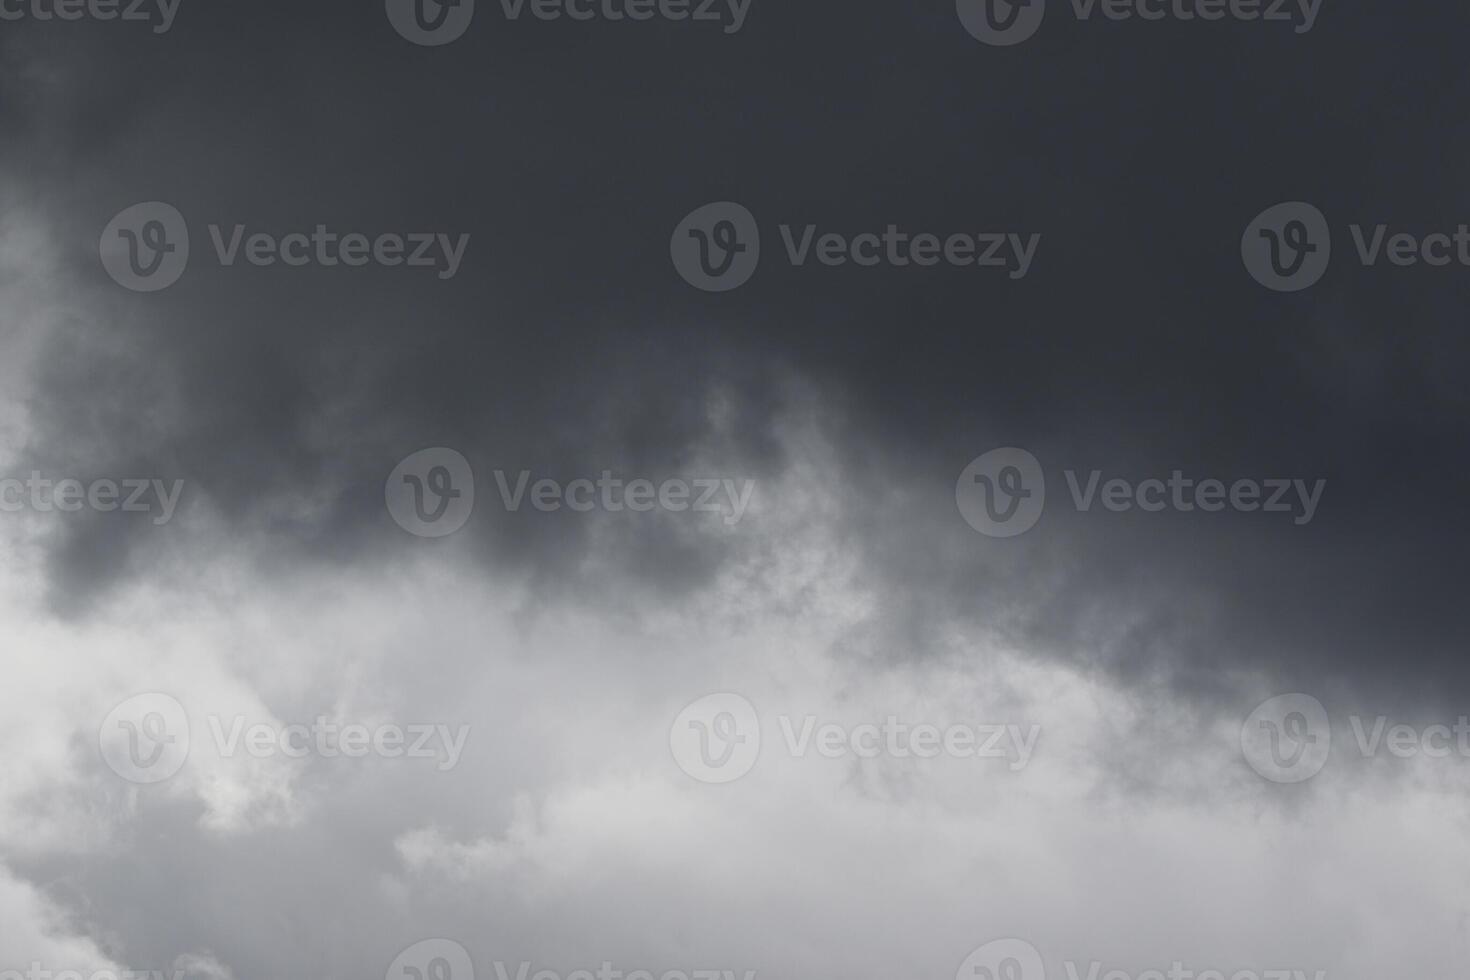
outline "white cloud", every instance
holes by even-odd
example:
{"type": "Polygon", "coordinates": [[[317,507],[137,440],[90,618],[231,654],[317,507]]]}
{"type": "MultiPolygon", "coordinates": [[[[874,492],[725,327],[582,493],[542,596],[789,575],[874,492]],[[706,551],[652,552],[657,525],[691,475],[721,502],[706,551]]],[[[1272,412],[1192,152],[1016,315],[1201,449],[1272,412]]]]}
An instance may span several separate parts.
{"type": "Polygon", "coordinates": [[[973,947],[1002,936],[1023,935],[1043,950],[1058,977],[1067,958],[1136,970],[1180,961],[1197,969],[1325,968],[1335,978],[1442,974],[1465,957],[1465,806],[1431,767],[1390,774],[1347,765],[1301,790],[1266,785],[1243,765],[1230,723],[1157,691],[1034,657],[957,626],[944,626],[948,657],[848,660],[842,651],[865,644],[878,608],[829,518],[841,505],[815,441],[785,483],[764,488],[783,504],[752,516],[750,558],[685,606],[613,614],[599,604],[543,604],[452,550],[405,547],[378,567],[265,575],[219,537],[192,582],[138,580],[84,623],[63,624],[40,612],[18,575],[6,573],[4,614],[18,654],[0,696],[0,736],[7,762],[0,790],[0,847],[39,878],[64,865],[76,890],[96,894],[83,924],[67,925],[30,885],[0,878],[6,958],[108,962],[84,935],[116,935],[123,950],[215,950],[184,968],[210,978],[275,975],[374,976],[405,946],[432,935],[458,938],[481,960],[533,961],[564,969],[611,960],[626,969],[710,965],[775,979],[814,976],[947,978],[973,947]],[[448,774],[410,760],[222,757],[207,736],[211,713],[276,724],[330,718],[474,726],[462,765],[448,774]],[[992,760],[792,757],[780,747],[779,714],[837,722],[1037,723],[1043,732],[1033,760],[1018,773],[992,760]],[[96,724],[118,700],[151,689],[171,693],[189,708],[195,743],[184,772],[159,788],[124,785],[96,758],[96,724]],[[768,719],[757,768],[730,786],[703,786],[679,771],[668,750],[668,725],[689,700],[722,689],[744,693],[768,719]],[[148,888],[114,890],[110,880],[153,868],[148,888]]]}

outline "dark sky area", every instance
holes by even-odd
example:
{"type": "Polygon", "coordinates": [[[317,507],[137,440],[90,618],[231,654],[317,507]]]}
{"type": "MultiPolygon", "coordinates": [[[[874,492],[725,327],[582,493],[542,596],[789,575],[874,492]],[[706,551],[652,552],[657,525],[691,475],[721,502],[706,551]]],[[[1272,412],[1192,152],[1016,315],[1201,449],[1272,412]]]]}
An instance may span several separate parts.
{"type": "MultiPolygon", "coordinates": [[[[440,442],[474,449],[483,460],[569,471],[633,461],[667,469],[704,434],[699,403],[712,384],[729,386],[738,415],[727,450],[753,476],[787,466],[768,430],[786,371],[815,384],[834,434],[853,533],[875,577],[891,576],[892,614],[917,631],[935,608],[963,617],[1023,605],[1018,626],[1062,654],[1100,656],[1126,671],[1161,657],[1196,675],[1238,659],[1403,686],[1416,697],[1463,693],[1460,555],[1465,550],[1464,343],[1456,313],[1470,270],[1349,265],[1348,222],[1452,232],[1467,209],[1457,172],[1464,80],[1454,45],[1470,18],[1459,8],[1326,8],[1309,34],[1278,24],[1081,21],[1059,4],[1035,39],[1005,50],[975,43],[945,6],[821,3],[755,6],[739,34],[709,24],[512,21],[486,3],[463,39],[441,49],[405,45],[375,8],[324,3],[186,6],[166,36],[128,25],[24,25],[6,32],[3,158],[62,221],[77,282],[106,293],[103,320],[53,343],[34,408],[49,453],[95,444],[120,461],[156,459],[202,486],[240,534],[270,534],[305,561],[349,560],[382,525],[376,482],[400,446],[440,442]],[[1029,446],[1049,468],[1102,468],[1109,475],[1326,479],[1320,513],[1306,528],[1243,515],[1060,515],[1022,543],[976,541],[940,552],[954,472],[993,445],[1029,446]],[[190,219],[282,233],[324,223],[346,229],[470,233],[465,267],[447,283],[426,274],[207,267],[163,295],[118,295],[95,262],[95,230],[124,205],[153,198],[175,203],[190,219]],[[854,233],[871,230],[1040,232],[1040,257],[1024,280],[953,268],[794,268],[779,255],[778,224],[854,233]],[[1239,231],[1264,206],[1292,198],[1314,201],[1338,228],[1337,261],[1322,284],[1302,294],[1271,294],[1247,278],[1238,256],[1239,231]],[[765,227],[767,259],[751,284],[725,295],[688,289],[667,261],[668,231],[694,206],[725,198],[746,204],[765,227]],[[1077,599],[1130,610],[1131,625],[1100,650],[1079,631],[1077,599]],[[271,516],[274,491],[315,484],[333,503],[304,527],[271,516]],[[331,415],[328,449],[308,444],[306,419],[331,415]],[[126,406],[154,404],[146,421],[126,406]]],[[[485,561],[526,564],[558,580],[575,562],[577,532],[483,522],[485,561]]],[[[104,586],[118,532],[82,529],[58,546],[49,569],[70,604],[104,586]]],[[[644,544],[629,556],[632,572],[675,594],[722,560],[644,544]]]]}
{"type": "Polygon", "coordinates": [[[1143,966],[1353,966],[1330,977],[1436,975],[1470,954],[1462,776],[1343,762],[1347,711],[1450,724],[1470,699],[1465,587],[1470,266],[1362,264],[1350,228],[1453,235],[1469,217],[1465,5],[1323,2],[1315,24],[1079,19],[1070,0],[1051,0],[1037,36],[1009,48],[982,44],[961,26],[954,3],[754,0],[738,33],[710,23],[511,20],[490,0],[453,44],[417,47],[395,32],[380,0],[184,0],[168,33],[120,22],[0,21],[0,441],[10,472],[185,480],[179,521],[89,511],[47,524],[0,571],[14,678],[0,694],[0,742],[15,776],[0,788],[0,970],[66,949],[156,968],[189,951],[188,980],[371,979],[410,941],[453,935],[488,959],[761,967],[760,977],[947,977],[971,946],[1010,933],[1062,954],[1143,966]],[[694,785],[670,764],[669,719],[698,696],[727,689],[793,715],[1035,711],[1046,727],[1035,767],[1011,778],[904,763],[775,758],[734,787],[694,785]],[[374,760],[360,768],[211,756],[204,711],[285,721],[321,712],[475,725],[463,769],[444,778],[374,760]],[[755,480],[754,505],[738,526],[676,514],[546,514],[501,506],[493,473],[525,471],[564,482],[598,475],[755,480]],[[220,266],[209,225],[258,231],[469,235],[460,269],[220,266]],[[980,268],[792,265],[780,228],[825,232],[1040,235],[1027,275],[980,268]],[[1292,480],[1325,485],[1310,522],[1281,513],[1077,510],[1065,474],[1102,479],[1292,480]],[[97,717],[144,690],[176,694],[195,715],[193,768],[154,792],[114,780],[98,757],[97,717]],[[1322,698],[1338,726],[1336,768],[1305,788],[1257,780],[1240,757],[1240,720],[1265,696],[1298,690],[1322,698]],[[443,542],[406,536],[385,507],[385,477],[426,447],[453,447],[474,466],[474,519],[443,542]],[[193,250],[183,278],[157,293],[121,289],[99,260],[99,235],[123,209],[157,200],[186,216],[193,250]],[[1028,449],[1046,470],[1046,513],[1011,539],[975,533],[956,507],[956,482],[971,460],[1002,446],[1028,449]],[[670,261],[671,234],[695,208],[729,200],[750,209],[763,239],[756,275],[727,293],[694,289],[670,261]],[[1299,200],[1320,208],[1333,234],[1327,274],[1299,293],[1264,289],[1242,262],[1242,233],[1265,208],[1299,200]]]}

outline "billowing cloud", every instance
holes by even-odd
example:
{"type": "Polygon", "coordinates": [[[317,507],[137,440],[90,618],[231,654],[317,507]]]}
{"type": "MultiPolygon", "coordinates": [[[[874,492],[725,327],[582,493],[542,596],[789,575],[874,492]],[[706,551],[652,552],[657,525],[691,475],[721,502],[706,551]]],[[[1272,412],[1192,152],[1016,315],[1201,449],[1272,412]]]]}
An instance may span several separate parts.
{"type": "Polygon", "coordinates": [[[1261,291],[1240,264],[1240,230],[1269,203],[1308,196],[1334,219],[1430,228],[1455,215],[1461,140],[1433,114],[1466,86],[1452,47],[1467,14],[1429,9],[1386,31],[1381,13],[1329,9],[1291,42],[1248,25],[1077,23],[1060,2],[1025,51],[979,48],[949,10],[758,6],[733,34],[688,23],[511,22],[482,1],[474,30],[442,49],[407,44],[377,5],[185,4],[167,32],[93,20],[14,23],[0,42],[0,480],[7,683],[0,687],[0,970],[174,971],[209,979],[376,976],[425,939],[461,943],[480,978],[593,969],[946,979],[985,942],[1020,937],[1040,951],[1049,976],[1286,970],[1337,978],[1444,975],[1467,957],[1465,624],[1461,614],[1463,338],[1456,270],[1353,268],[1350,240],[1310,293],[1261,291]],[[1024,278],[928,267],[794,265],[780,226],[840,234],[1017,232],[1041,243],[1024,278]],[[693,208],[725,199],[745,205],[763,229],[763,260],[748,284],[723,294],[691,289],[670,260],[670,233],[693,208]],[[189,268],[167,290],[125,290],[99,262],[99,235],[119,211],[152,200],[176,207],[191,231],[189,268]],[[1000,447],[1025,448],[1046,472],[1045,504],[1034,528],[1011,539],[977,533],[956,507],[956,482],[971,460],[1000,447]],[[463,242],[452,269],[222,261],[215,242],[328,234],[463,242]],[[409,455],[443,446],[474,474],[474,511],[443,539],[406,534],[385,502],[385,480],[409,455]],[[1146,509],[1130,494],[1148,481],[1316,487],[1309,511],[1146,509]],[[102,494],[136,483],[148,508],[36,506],[31,478],[102,494]],[[1295,691],[1323,711],[1268,718],[1242,742],[1242,721],[1267,698],[1295,691]],[[735,723],[748,773],[704,783],[735,723]],[[927,726],[972,748],[927,758],[912,742],[927,726]],[[717,693],[756,719],[680,713],[717,693]],[[626,505],[635,480],[691,505],[626,505]],[[1106,506],[1118,479],[1133,507],[1106,506]]]}

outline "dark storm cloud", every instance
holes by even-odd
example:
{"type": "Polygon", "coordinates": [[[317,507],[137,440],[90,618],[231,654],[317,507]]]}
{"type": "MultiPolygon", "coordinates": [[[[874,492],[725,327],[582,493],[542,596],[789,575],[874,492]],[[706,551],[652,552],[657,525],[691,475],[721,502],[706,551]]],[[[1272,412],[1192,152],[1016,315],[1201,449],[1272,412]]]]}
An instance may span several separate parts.
{"type": "MultiPolygon", "coordinates": [[[[1470,18],[1461,8],[1359,10],[1329,4],[1307,36],[1255,24],[1081,24],[1061,14],[1019,49],[986,49],[959,28],[950,5],[757,4],[736,36],[684,24],[506,23],[491,4],[465,38],[441,50],[406,45],[374,4],[187,4],[166,37],[113,25],[28,25],[7,42],[4,158],[70,243],[68,274],[92,295],[100,344],[56,343],[34,403],[37,455],[83,443],[113,466],[144,462],[190,480],[238,536],[259,536],[300,560],[343,561],[389,540],[380,482],[400,457],[429,445],[455,446],[476,462],[481,496],[494,495],[493,467],[530,468],[564,480],[610,468],[659,478],[713,445],[729,476],[777,478],[788,463],[773,430],[790,370],[820,391],[824,429],[837,442],[845,532],[886,597],[872,636],[853,639],[855,655],[924,656],[951,617],[997,627],[1031,649],[1220,697],[1236,667],[1272,667],[1288,686],[1361,685],[1385,700],[1460,699],[1468,688],[1459,595],[1465,546],[1463,270],[1363,269],[1340,258],[1315,290],[1290,296],[1261,290],[1240,267],[1239,234],[1256,212],[1280,200],[1312,200],[1338,224],[1386,221],[1425,232],[1470,217],[1461,182],[1466,140],[1441,122],[1469,87],[1454,45],[1470,18]],[[791,269],[772,234],[757,278],[733,294],[703,295],[680,282],[667,257],[669,231],[696,205],[737,199],[762,221],[856,233],[892,225],[938,233],[1006,228],[1043,234],[1035,268],[1020,281],[950,269],[791,269]],[[264,230],[429,231],[472,236],[462,271],[448,282],[409,270],[219,268],[204,258],[207,222],[264,230]],[[1129,477],[1297,478],[1328,483],[1316,520],[1302,528],[1249,515],[1067,514],[1062,468],[1129,477]],[[198,259],[180,284],[161,294],[122,294],[97,267],[96,235],[121,207],[153,198],[176,204],[192,223],[198,259]],[[975,536],[954,513],[953,481],[971,457],[1005,444],[1031,448],[1047,467],[1054,504],[1037,530],[1010,542],[975,536]],[[711,389],[728,391],[735,423],[717,432],[706,410],[711,389]],[[167,408],[141,433],[133,406],[159,401],[167,408]],[[294,497],[328,501],[306,511],[281,505],[294,497]]],[[[482,507],[472,527],[488,562],[525,568],[551,590],[586,587],[575,569],[592,544],[584,524],[482,507]]],[[[708,581],[740,539],[690,539],[667,521],[650,521],[619,540],[633,574],[670,597],[708,581]]],[[[93,521],[56,548],[50,569],[59,593],[88,595],[107,583],[97,559],[118,544],[93,521]]]]}

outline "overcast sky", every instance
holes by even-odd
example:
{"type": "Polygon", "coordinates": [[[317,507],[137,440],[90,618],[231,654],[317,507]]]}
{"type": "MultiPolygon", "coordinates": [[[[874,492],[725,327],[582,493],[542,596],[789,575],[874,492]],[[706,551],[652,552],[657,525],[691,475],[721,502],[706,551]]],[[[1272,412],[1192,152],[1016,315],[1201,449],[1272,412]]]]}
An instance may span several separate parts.
{"type": "Polygon", "coordinates": [[[1461,46],[1470,11],[1323,3],[1303,20],[1119,20],[1050,0],[1036,36],[1008,46],[977,40],[952,2],[712,4],[722,20],[629,20],[540,18],[483,0],[452,43],[416,44],[405,3],[182,3],[150,21],[38,19],[30,0],[1,2],[0,95],[0,472],[0,613],[8,683],[0,685],[0,970],[181,970],[192,980],[488,980],[504,970],[732,971],[732,976],[1044,980],[1008,938],[1037,950],[1045,977],[1294,971],[1337,979],[1458,976],[1470,954],[1470,675],[1464,606],[1469,260],[1393,262],[1470,220],[1461,46]],[[1257,215],[1282,202],[1309,202],[1331,227],[1330,266],[1299,292],[1265,288],[1241,257],[1257,215]],[[697,289],[676,260],[692,211],[719,201],[740,204],[759,228],[759,268],[737,289],[697,289]],[[1040,516],[1024,534],[993,536],[966,518],[972,461],[1003,447],[1029,452],[1046,479],[1026,484],[1040,516]],[[167,203],[188,227],[187,268],[166,288],[130,289],[113,259],[126,255],[127,208],[167,203]],[[881,238],[991,239],[1008,265],[897,262],[881,238]],[[374,748],[354,759],[316,741],[315,720],[424,737],[425,754],[374,748]],[[405,262],[330,263],[309,239],[402,236],[405,262]],[[1275,492],[1287,509],[1187,506],[1203,480],[1275,492]],[[820,261],[826,234],[878,236],[873,265],[820,261]],[[913,727],[975,733],[976,751],[913,752],[913,727]],[[75,511],[35,503],[35,477],[81,487],[75,511]],[[296,726],[296,742],[247,751],[245,729],[296,726]],[[302,265],[251,261],[300,233],[302,265]],[[1286,776],[1260,756],[1266,736],[1288,739],[1286,776]],[[188,748],[159,782],[128,768],[188,748]],[[423,512],[449,476],[446,525],[423,512]],[[632,480],[648,481],[655,504],[626,506],[632,480]]]}

